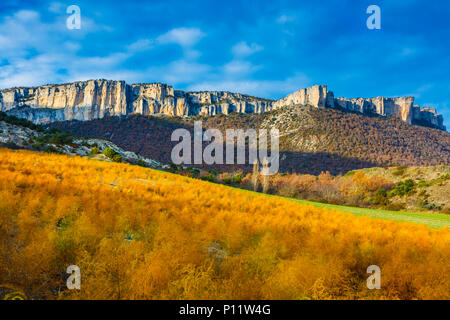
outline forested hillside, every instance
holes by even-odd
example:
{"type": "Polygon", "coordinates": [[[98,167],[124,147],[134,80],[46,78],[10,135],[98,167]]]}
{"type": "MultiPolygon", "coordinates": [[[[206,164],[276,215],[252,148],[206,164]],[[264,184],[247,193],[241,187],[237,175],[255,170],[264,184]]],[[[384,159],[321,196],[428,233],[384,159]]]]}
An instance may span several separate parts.
{"type": "MultiPolygon", "coordinates": [[[[397,166],[402,165],[413,166],[450,165],[450,134],[444,131],[407,124],[395,118],[378,116],[374,117],[328,109],[319,109],[306,106],[293,106],[262,114],[240,114],[220,115],[213,117],[203,117],[199,116],[187,118],[130,116],[126,117],[112,117],[89,121],[76,121],[55,123],[50,125],[81,136],[99,137],[110,140],[123,148],[164,163],[171,163],[170,153],[175,143],[170,141],[171,134],[176,129],[182,127],[192,130],[194,120],[203,120],[203,128],[216,128],[224,130],[230,128],[278,128],[281,134],[280,143],[280,171],[286,172],[318,174],[327,171],[333,174],[344,174],[350,170],[379,166],[397,166]]],[[[242,170],[250,171],[252,166],[204,166],[204,168],[222,171],[242,170]]]]}

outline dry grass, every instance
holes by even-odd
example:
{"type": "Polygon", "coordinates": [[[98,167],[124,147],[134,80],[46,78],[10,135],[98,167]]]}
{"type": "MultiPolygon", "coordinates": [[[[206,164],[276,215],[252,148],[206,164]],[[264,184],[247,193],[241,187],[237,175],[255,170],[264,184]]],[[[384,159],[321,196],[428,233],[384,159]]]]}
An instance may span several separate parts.
{"type": "Polygon", "coordinates": [[[129,165],[104,162],[83,158],[0,149],[0,281],[21,288],[32,298],[91,299],[450,299],[449,265],[450,257],[450,232],[447,228],[433,230],[421,225],[379,220],[302,204],[284,199],[268,197],[184,177],[129,165]],[[78,291],[65,291],[65,269],[72,264],[78,265],[82,272],[82,289],[78,291]],[[382,290],[366,289],[366,268],[373,264],[380,265],[382,272],[382,290]]]}

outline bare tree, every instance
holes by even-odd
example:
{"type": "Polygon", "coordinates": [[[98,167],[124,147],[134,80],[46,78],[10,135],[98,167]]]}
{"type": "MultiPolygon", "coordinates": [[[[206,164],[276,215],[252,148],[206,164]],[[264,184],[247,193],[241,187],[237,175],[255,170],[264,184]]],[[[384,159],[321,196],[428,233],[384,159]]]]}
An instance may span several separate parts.
{"type": "Polygon", "coordinates": [[[253,171],[252,180],[253,188],[255,192],[258,191],[258,185],[259,167],[259,162],[257,157],[256,156],[253,166],[253,171]]]}
{"type": "Polygon", "coordinates": [[[262,169],[263,177],[263,193],[267,193],[269,189],[269,180],[268,171],[269,173],[268,161],[267,157],[264,157],[263,164],[263,171],[262,169]]]}

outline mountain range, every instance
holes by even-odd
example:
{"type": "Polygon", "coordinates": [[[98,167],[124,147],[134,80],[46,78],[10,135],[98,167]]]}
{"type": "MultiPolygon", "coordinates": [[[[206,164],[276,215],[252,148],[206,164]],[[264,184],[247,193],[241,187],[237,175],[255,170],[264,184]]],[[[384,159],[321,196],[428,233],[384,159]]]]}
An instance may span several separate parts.
{"type": "Polygon", "coordinates": [[[77,120],[86,121],[102,118],[106,116],[122,116],[132,114],[150,115],[161,114],[172,116],[185,116],[202,115],[213,116],[218,114],[243,113],[263,113],[294,105],[307,105],[317,108],[328,108],[360,113],[366,115],[394,116],[409,124],[418,125],[446,130],[443,124],[443,118],[434,108],[422,107],[414,104],[414,97],[399,97],[351,98],[335,97],[333,92],[328,90],[326,85],[317,85],[296,91],[279,100],[264,99],[242,94],[223,91],[211,91],[189,92],[174,90],[172,86],[160,83],[138,84],[128,84],[124,81],[117,81],[100,79],[62,84],[15,88],[0,90],[0,110],[12,115],[29,120],[38,124],[43,124],[59,121],[77,120]]]}
{"type": "MultiPolygon", "coordinates": [[[[171,164],[171,151],[176,143],[170,140],[174,129],[185,128],[193,133],[194,120],[202,120],[204,129],[278,129],[280,133],[280,171],[317,174],[327,170],[333,174],[344,174],[350,170],[381,166],[429,166],[450,164],[450,135],[443,124],[443,117],[432,108],[425,108],[414,105],[414,97],[339,98],[323,84],[299,90],[279,100],[264,99],[238,93],[218,91],[184,92],[162,83],[128,85],[124,81],[102,80],[91,80],[82,82],[26,88],[16,88],[0,90],[0,112],[52,128],[57,128],[80,137],[99,138],[111,141],[119,147],[164,164],[171,164]]],[[[223,172],[252,170],[251,165],[199,165],[205,170],[213,169],[223,172]]]]}

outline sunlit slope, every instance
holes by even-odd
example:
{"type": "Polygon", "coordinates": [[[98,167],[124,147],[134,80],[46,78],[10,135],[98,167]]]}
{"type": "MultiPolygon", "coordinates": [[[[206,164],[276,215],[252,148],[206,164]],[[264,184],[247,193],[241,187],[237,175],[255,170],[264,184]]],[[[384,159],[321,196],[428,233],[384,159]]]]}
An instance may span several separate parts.
{"type": "Polygon", "coordinates": [[[450,278],[447,271],[450,258],[450,231],[446,228],[434,230],[421,225],[359,217],[339,211],[314,207],[285,199],[260,195],[135,166],[97,161],[83,158],[0,149],[0,282],[13,284],[23,289],[31,298],[58,298],[76,298],[117,299],[328,299],[341,298],[374,299],[391,298],[412,299],[450,298],[450,278]],[[82,273],[82,290],[65,290],[65,269],[72,264],[78,265],[82,273]],[[367,290],[367,266],[376,264],[382,269],[382,290],[367,290]]]}
{"type": "Polygon", "coordinates": [[[402,222],[409,222],[427,225],[428,227],[437,228],[450,227],[450,215],[435,213],[406,212],[393,211],[377,209],[373,209],[354,207],[334,205],[332,204],[325,204],[295,199],[297,202],[316,206],[320,208],[327,208],[333,210],[337,210],[351,213],[358,216],[367,216],[375,218],[391,220],[402,222]]]}
{"type": "MultiPolygon", "coordinates": [[[[313,206],[319,208],[325,208],[331,210],[337,210],[341,212],[351,213],[356,216],[365,216],[380,219],[391,220],[399,222],[408,222],[418,224],[423,224],[432,228],[439,228],[450,227],[450,215],[434,213],[408,212],[400,211],[393,211],[378,209],[374,209],[355,207],[322,203],[290,198],[281,197],[272,195],[264,195],[273,198],[285,199],[306,205],[313,206]]],[[[254,192],[246,190],[241,191],[256,194],[254,192]]]]}

